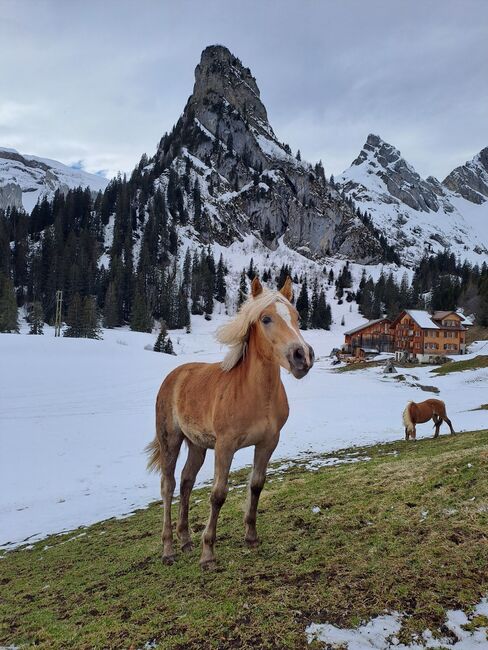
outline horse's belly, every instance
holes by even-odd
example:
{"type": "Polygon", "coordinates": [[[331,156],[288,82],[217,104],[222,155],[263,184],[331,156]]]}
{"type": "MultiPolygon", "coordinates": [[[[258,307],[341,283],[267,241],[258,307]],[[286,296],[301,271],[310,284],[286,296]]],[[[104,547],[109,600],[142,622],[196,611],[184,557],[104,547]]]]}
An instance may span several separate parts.
{"type": "Polygon", "coordinates": [[[209,449],[214,449],[216,437],[214,431],[207,431],[203,429],[190,426],[184,423],[181,423],[180,426],[183,433],[189,440],[197,446],[202,448],[209,449]]]}

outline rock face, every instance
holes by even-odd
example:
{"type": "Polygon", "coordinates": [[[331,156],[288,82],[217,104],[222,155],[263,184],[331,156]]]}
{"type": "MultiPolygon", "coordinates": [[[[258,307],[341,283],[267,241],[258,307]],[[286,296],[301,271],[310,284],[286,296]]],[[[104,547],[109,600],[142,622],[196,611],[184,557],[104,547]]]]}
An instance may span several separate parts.
{"type": "Polygon", "coordinates": [[[369,213],[374,224],[400,253],[403,262],[413,264],[426,253],[448,250],[463,258],[468,258],[480,264],[487,252],[487,244],[464,215],[451,190],[432,176],[423,179],[394,146],[383,141],[379,136],[370,133],[361,152],[348,169],[337,180],[338,184],[360,209],[369,213]]]}
{"type": "Polygon", "coordinates": [[[460,195],[469,201],[478,204],[484,203],[488,198],[488,146],[479,152],[472,160],[468,161],[463,165],[456,168],[444,179],[443,185],[452,191],[460,195]]]}
{"type": "Polygon", "coordinates": [[[103,190],[109,181],[101,176],[90,174],[78,169],[74,169],[56,161],[20,154],[17,150],[0,148],[0,210],[9,207],[24,208],[28,213],[32,210],[39,198],[46,196],[51,199],[57,189],[63,192],[79,186],[92,188],[94,191],[103,190]]]}
{"type": "Polygon", "coordinates": [[[216,240],[225,244],[252,232],[273,248],[283,236],[286,244],[309,256],[320,257],[328,253],[344,255],[354,260],[368,262],[384,260],[384,248],[373,228],[359,220],[354,210],[326,180],[321,165],[312,166],[292,156],[289,148],[278,140],[270,124],[255,80],[250,71],[224,46],[211,46],[204,50],[195,71],[195,85],[182,116],[171,133],[163,137],[155,157],[151,161],[156,185],[167,190],[171,174],[177,173],[191,191],[183,191],[183,202],[191,223],[202,241],[216,240]],[[193,218],[195,183],[202,200],[203,226],[193,218]]]}

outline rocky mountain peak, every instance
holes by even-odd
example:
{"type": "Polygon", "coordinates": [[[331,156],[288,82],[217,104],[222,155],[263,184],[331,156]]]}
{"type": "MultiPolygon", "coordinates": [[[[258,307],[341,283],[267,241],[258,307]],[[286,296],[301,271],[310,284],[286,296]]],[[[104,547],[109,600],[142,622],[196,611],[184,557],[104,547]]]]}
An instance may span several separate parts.
{"type": "Polygon", "coordinates": [[[195,82],[193,92],[188,104],[194,109],[197,116],[210,106],[219,104],[222,100],[240,113],[243,118],[253,126],[261,129],[268,124],[267,112],[260,98],[260,93],[256,81],[249,68],[245,67],[239,59],[230,52],[224,45],[212,45],[203,50],[200,61],[195,70],[195,82]]]}
{"type": "Polygon", "coordinates": [[[406,162],[402,159],[400,151],[390,144],[381,139],[380,135],[369,134],[365,143],[358,157],[353,161],[352,165],[359,165],[368,160],[376,160],[381,166],[385,168],[399,161],[406,162]]]}
{"type": "Polygon", "coordinates": [[[480,204],[485,202],[488,198],[488,146],[479,152],[472,160],[468,161],[463,165],[456,168],[444,179],[443,183],[446,187],[474,203],[480,204]]]}
{"type": "MultiPolygon", "coordinates": [[[[422,179],[413,167],[402,157],[401,153],[397,148],[381,139],[379,135],[369,134],[365,143],[358,157],[353,161],[351,168],[364,166],[367,176],[375,175],[382,180],[389,195],[417,211],[439,211],[439,204],[436,194],[431,184],[422,179]]],[[[344,176],[348,176],[348,172],[344,172],[344,176]]]]}

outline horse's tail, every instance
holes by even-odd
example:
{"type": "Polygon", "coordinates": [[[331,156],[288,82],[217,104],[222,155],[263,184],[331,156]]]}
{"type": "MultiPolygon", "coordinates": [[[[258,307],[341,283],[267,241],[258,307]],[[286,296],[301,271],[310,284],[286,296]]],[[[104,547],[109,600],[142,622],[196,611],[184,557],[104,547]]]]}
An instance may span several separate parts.
{"type": "Polygon", "coordinates": [[[410,410],[410,406],[414,403],[411,401],[409,401],[406,406],[403,412],[403,423],[406,428],[406,429],[410,431],[413,427],[413,423],[411,417],[410,410]]]}
{"type": "Polygon", "coordinates": [[[158,437],[156,436],[153,441],[146,446],[145,451],[149,456],[147,464],[147,470],[150,472],[161,472],[161,452],[160,443],[158,437]]]}

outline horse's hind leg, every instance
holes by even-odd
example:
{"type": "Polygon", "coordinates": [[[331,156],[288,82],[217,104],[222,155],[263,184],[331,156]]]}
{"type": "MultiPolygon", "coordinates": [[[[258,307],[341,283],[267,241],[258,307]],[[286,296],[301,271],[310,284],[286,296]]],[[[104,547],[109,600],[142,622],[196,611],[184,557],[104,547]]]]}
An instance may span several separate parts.
{"type": "Polygon", "coordinates": [[[180,540],[182,550],[187,551],[192,549],[192,545],[188,522],[188,516],[190,496],[195,482],[196,477],[204,461],[206,454],[206,449],[198,447],[190,441],[188,441],[188,455],[187,460],[181,474],[180,489],[180,497],[179,512],[177,528],[177,534],[180,540]]]}
{"type": "Polygon", "coordinates": [[[160,435],[161,455],[161,494],[164,505],[164,511],[162,537],[163,549],[163,561],[168,564],[172,564],[174,560],[172,522],[171,521],[171,508],[175,485],[175,468],[181,446],[183,439],[183,435],[178,431],[169,432],[165,431],[160,435]]]}
{"type": "Polygon", "coordinates": [[[247,509],[245,516],[245,541],[251,547],[256,547],[259,542],[256,529],[256,520],[259,498],[265,482],[267,465],[278,441],[278,436],[273,441],[263,445],[256,445],[254,456],[254,463],[249,485],[249,491],[247,509]]]}
{"type": "Polygon", "coordinates": [[[442,418],[440,418],[437,414],[433,414],[433,418],[435,429],[434,438],[438,438],[440,429],[442,422],[442,418]]]}
{"type": "Polygon", "coordinates": [[[452,425],[451,420],[445,415],[443,419],[448,425],[450,429],[451,434],[455,434],[455,432],[452,425]]]}

